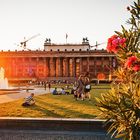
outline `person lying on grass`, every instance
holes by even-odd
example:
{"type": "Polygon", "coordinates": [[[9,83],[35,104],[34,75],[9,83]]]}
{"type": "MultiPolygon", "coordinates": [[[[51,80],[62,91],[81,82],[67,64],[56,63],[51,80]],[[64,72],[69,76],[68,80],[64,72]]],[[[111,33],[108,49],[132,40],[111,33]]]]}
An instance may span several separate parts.
{"type": "Polygon", "coordinates": [[[25,102],[21,105],[24,106],[30,106],[35,104],[35,101],[33,97],[34,97],[34,93],[31,93],[31,95],[25,98],[25,102]]]}

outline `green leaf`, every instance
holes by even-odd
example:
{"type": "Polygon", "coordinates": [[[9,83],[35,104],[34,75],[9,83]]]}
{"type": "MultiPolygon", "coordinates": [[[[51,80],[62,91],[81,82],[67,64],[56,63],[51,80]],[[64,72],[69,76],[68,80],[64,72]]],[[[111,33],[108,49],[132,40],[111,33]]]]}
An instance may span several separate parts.
{"type": "Polygon", "coordinates": [[[115,33],[119,35],[121,37],[123,37],[123,34],[121,32],[115,31],[115,33]]]}

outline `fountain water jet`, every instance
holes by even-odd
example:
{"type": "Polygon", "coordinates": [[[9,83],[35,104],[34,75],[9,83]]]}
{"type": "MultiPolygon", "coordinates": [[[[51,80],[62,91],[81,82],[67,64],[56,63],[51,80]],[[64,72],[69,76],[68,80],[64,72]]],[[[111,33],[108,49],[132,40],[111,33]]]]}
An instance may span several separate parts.
{"type": "Polygon", "coordinates": [[[5,69],[1,67],[0,70],[0,89],[8,89],[8,79],[4,77],[5,71],[3,70],[5,69]]]}

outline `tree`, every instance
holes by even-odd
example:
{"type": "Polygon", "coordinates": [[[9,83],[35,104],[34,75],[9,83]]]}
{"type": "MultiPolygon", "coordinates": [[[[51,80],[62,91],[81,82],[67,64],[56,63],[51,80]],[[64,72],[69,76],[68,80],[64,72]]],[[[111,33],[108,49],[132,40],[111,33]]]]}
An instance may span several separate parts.
{"type": "Polygon", "coordinates": [[[98,107],[100,113],[96,116],[99,118],[106,119],[105,124],[108,124],[111,120],[111,124],[108,130],[108,132],[113,134],[111,135],[115,137],[116,138],[122,138],[125,140],[136,140],[140,139],[140,133],[139,135],[140,127],[140,1],[138,0],[137,2],[133,2],[135,3],[126,9],[130,12],[131,16],[127,23],[130,24],[130,29],[126,30],[124,26],[122,26],[122,32],[115,31],[115,35],[114,35],[108,39],[107,50],[108,52],[112,52],[115,53],[119,63],[118,69],[114,71],[113,75],[117,78],[115,78],[111,85],[111,90],[106,94],[102,94],[102,95],[101,99],[97,98],[96,97],[97,103],[97,109],[98,107]]]}

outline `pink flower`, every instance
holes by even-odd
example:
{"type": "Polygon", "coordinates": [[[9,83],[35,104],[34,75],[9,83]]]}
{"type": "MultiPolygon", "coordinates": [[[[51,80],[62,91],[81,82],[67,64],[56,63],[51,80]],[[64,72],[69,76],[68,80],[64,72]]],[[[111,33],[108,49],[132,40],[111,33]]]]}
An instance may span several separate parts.
{"type": "Polygon", "coordinates": [[[119,45],[119,39],[115,39],[112,41],[112,45],[117,46],[119,45]]]}
{"type": "Polygon", "coordinates": [[[124,38],[121,39],[120,37],[119,42],[120,44],[124,44],[126,41],[126,39],[124,38]]]}
{"type": "Polygon", "coordinates": [[[125,47],[126,45],[126,40],[127,39],[123,38],[118,37],[120,36],[114,35],[112,36],[108,39],[108,41],[107,48],[106,48],[108,52],[112,52],[117,53],[120,48],[121,47],[125,47]]]}
{"type": "Polygon", "coordinates": [[[127,46],[126,45],[126,39],[124,38],[120,39],[122,38],[119,39],[119,44],[123,47],[127,46]]]}

